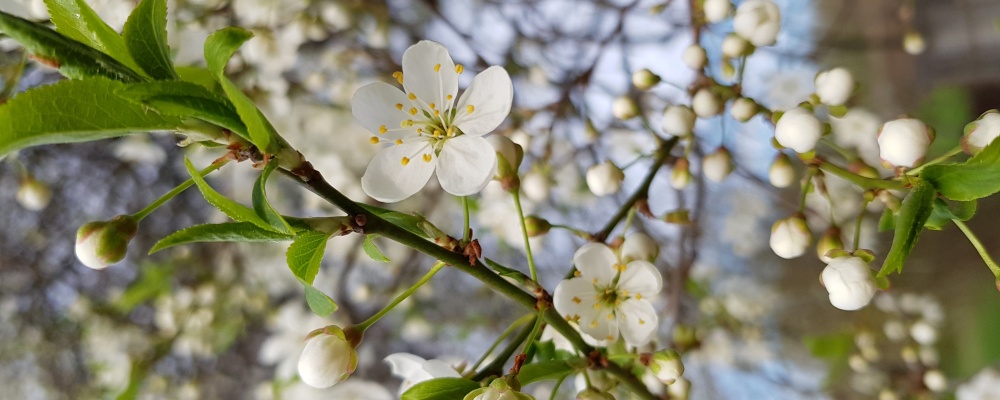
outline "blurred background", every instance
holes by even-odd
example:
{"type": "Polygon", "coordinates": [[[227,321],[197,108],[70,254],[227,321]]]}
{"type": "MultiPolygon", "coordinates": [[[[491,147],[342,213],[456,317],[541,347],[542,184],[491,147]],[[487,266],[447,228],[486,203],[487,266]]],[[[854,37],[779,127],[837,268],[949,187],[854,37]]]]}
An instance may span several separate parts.
{"type": "MultiPolygon", "coordinates": [[[[370,261],[354,236],[331,239],[317,285],[342,307],[327,320],[310,314],[300,285],[286,267],[282,245],[189,245],[146,256],[153,243],[180,228],[225,218],[191,190],[175,198],[144,221],[125,261],[99,272],[77,262],[73,250],[76,229],[83,223],[137,211],[186,179],[183,157],[205,166],[222,153],[178,145],[182,136],[158,133],[90,143],[30,148],[0,161],[0,399],[396,399],[399,381],[381,359],[398,351],[470,365],[522,311],[466,276],[447,270],[367,332],[357,372],[346,382],[323,391],[298,383],[295,366],[307,332],[332,323],[343,325],[363,321],[424,273],[433,261],[405,248],[379,242],[391,264],[370,261]]],[[[374,151],[367,132],[353,121],[348,101],[356,88],[373,81],[391,82],[405,48],[422,39],[440,41],[470,73],[502,64],[515,80],[515,109],[499,131],[527,149],[522,171],[527,212],[587,231],[596,231],[639,184],[649,168],[655,144],[638,121],[617,121],[611,114],[612,99],[627,94],[638,100],[656,131],[665,105],[691,102],[686,89],[695,74],[681,62],[681,53],[692,41],[687,1],[458,0],[453,1],[168,0],[169,40],[178,64],[202,65],[202,43],[210,32],[234,24],[256,33],[229,65],[229,74],[260,105],[277,129],[337,187],[355,200],[367,199],[357,183],[374,151]],[[626,171],[625,185],[618,195],[594,198],[582,179],[587,167],[609,158],[626,171]],[[631,86],[631,73],[645,67],[662,77],[665,82],[642,93],[631,86]]],[[[1000,298],[989,271],[964,236],[952,226],[923,235],[903,274],[865,310],[847,313],[831,307],[817,278],[824,264],[811,254],[792,261],[779,260],[766,245],[770,224],[796,211],[797,191],[770,187],[766,172],[776,153],[769,141],[774,127],[759,117],[743,125],[725,115],[698,122],[692,186],[677,192],[664,169],[653,182],[648,206],[655,215],[689,209],[691,225],[674,225],[637,215],[629,229],[657,237],[663,247],[656,265],[665,273],[666,289],[655,305],[661,312],[660,344],[682,345],[693,399],[814,399],[995,398],[1000,392],[1000,346],[1000,298]],[[738,170],[721,184],[701,179],[697,159],[722,145],[733,154],[738,170]]],[[[955,146],[965,124],[997,105],[1000,91],[1000,3],[993,0],[775,0],[784,15],[777,45],[758,49],[744,68],[744,93],[772,109],[790,109],[813,93],[814,74],[834,66],[847,66],[861,85],[848,116],[832,121],[836,143],[856,149],[870,162],[874,133],[883,121],[908,113],[937,129],[930,158],[955,146]]],[[[526,267],[511,198],[493,183],[475,200],[473,224],[486,255],[510,266],[526,267]]],[[[0,43],[4,98],[60,78],[56,72],[26,59],[22,49],[5,37],[0,43]]],[[[542,284],[554,289],[582,240],[560,229],[534,240],[542,284]]],[[[451,233],[461,230],[461,203],[433,187],[393,208],[419,212],[451,233]]],[[[307,216],[337,215],[336,209],[288,182],[275,179],[269,193],[283,214],[307,216]]],[[[209,179],[219,191],[248,204],[256,171],[245,163],[228,165],[209,179]]],[[[969,225],[994,255],[1000,254],[1000,232],[994,222],[1000,203],[988,198],[969,225]]],[[[851,226],[860,198],[843,181],[829,180],[841,226],[851,226]]],[[[713,74],[721,74],[720,42],[733,27],[726,21],[708,26],[701,36],[713,74]]],[[[129,0],[86,0],[112,27],[119,29],[136,3],[129,0]]],[[[43,0],[0,0],[0,9],[42,22],[48,19],[43,0]]],[[[865,220],[862,247],[885,253],[892,237],[877,232],[878,209],[865,220]]],[[[817,235],[831,222],[828,199],[810,194],[808,219],[817,235]]],[[[550,396],[552,384],[526,388],[541,399],[550,396]]],[[[571,398],[576,391],[568,381],[554,398],[571,398]]],[[[459,84],[464,88],[475,74],[466,73],[459,84]]]]}

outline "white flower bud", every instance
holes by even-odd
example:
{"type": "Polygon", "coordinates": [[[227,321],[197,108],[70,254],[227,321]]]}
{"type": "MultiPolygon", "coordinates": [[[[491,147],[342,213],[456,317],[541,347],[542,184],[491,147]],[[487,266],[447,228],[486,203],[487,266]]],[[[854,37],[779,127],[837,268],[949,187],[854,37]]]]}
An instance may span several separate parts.
{"type": "Polygon", "coordinates": [[[620,96],[613,101],[612,108],[613,115],[617,118],[623,120],[627,120],[637,116],[640,111],[637,105],[633,99],[627,96],[620,96]]]}
{"type": "Polygon", "coordinates": [[[687,135],[693,132],[696,116],[694,112],[690,107],[683,105],[670,105],[664,111],[662,121],[662,127],[664,132],[670,135],[677,136],[687,135]]]}
{"type": "Polygon", "coordinates": [[[777,6],[769,0],[747,0],[740,4],[736,11],[733,24],[734,30],[737,34],[743,37],[756,46],[766,46],[774,44],[780,29],[780,12],[777,6]]]}
{"type": "Polygon", "coordinates": [[[721,99],[718,95],[708,88],[702,88],[696,92],[692,100],[692,109],[698,117],[705,118],[709,118],[717,115],[722,112],[723,104],[721,99]]]}
{"type": "Polygon", "coordinates": [[[933,135],[929,128],[919,120],[911,118],[903,118],[886,122],[879,131],[878,138],[880,157],[883,161],[893,166],[902,167],[914,167],[922,161],[932,141],[933,135]]]}
{"type": "Polygon", "coordinates": [[[628,236],[624,241],[621,248],[621,257],[624,263],[634,260],[640,260],[652,262],[656,259],[659,253],[659,246],[653,238],[644,233],[636,232],[628,236]]]}
{"type": "Polygon", "coordinates": [[[358,360],[355,348],[347,339],[343,330],[336,326],[329,326],[308,340],[298,362],[298,372],[303,382],[310,386],[318,388],[326,388],[334,385],[346,378],[355,370],[358,360]]]}
{"type": "Polygon", "coordinates": [[[521,189],[527,198],[532,201],[538,203],[543,202],[548,198],[551,186],[548,178],[540,172],[533,169],[525,174],[525,175],[521,180],[521,189]]]}
{"type": "Polygon", "coordinates": [[[746,39],[734,34],[729,34],[723,39],[722,46],[722,52],[724,56],[731,59],[735,59],[747,54],[749,48],[749,44],[746,39]]]}
{"type": "Polygon", "coordinates": [[[622,180],[624,179],[624,175],[623,171],[610,161],[606,161],[592,166],[587,170],[586,177],[586,182],[592,193],[597,196],[602,196],[615,193],[620,189],[622,180]]]}
{"type": "Polygon", "coordinates": [[[785,188],[791,185],[795,180],[795,171],[788,156],[780,152],[769,169],[768,177],[771,184],[778,188],[785,188]]]}
{"type": "Polygon", "coordinates": [[[806,153],[813,150],[823,133],[822,125],[812,112],[804,108],[799,107],[786,111],[777,122],[775,128],[775,139],[783,147],[790,148],[798,153],[806,153]]]}
{"type": "Polygon", "coordinates": [[[971,155],[975,155],[991,143],[1000,135],[1000,113],[996,110],[989,110],[978,119],[966,125],[961,142],[965,152],[971,155]]]}
{"type": "Polygon", "coordinates": [[[707,64],[707,55],[705,49],[697,44],[692,44],[683,51],[682,60],[689,68],[696,70],[701,70],[707,64]]]}
{"type": "Polygon", "coordinates": [[[926,43],[922,35],[918,31],[912,30],[905,33],[903,40],[903,48],[905,52],[911,55],[918,55],[923,53],[926,49],[926,43]]]}
{"type": "Polygon", "coordinates": [[[730,110],[732,117],[740,122],[745,122],[754,117],[759,111],[758,105],[751,99],[743,97],[739,97],[733,101],[730,110]]]}
{"type": "Polygon", "coordinates": [[[729,14],[732,10],[732,3],[728,0],[706,0],[704,3],[704,13],[707,21],[711,23],[716,23],[721,21],[728,17],[729,14]]]}
{"type": "Polygon", "coordinates": [[[80,227],[77,233],[75,249],[76,256],[85,266],[97,270],[101,270],[122,260],[126,256],[128,243],[137,233],[138,225],[135,219],[127,215],[119,215],[108,221],[89,222],[80,227]]]}
{"type": "Polygon", "coordinates": [[[849,98],[854,89],[855,83],[853,77],[849,71],[841,66],[818,74],[815,79],[816,93],[822,103],[831,106],[839,106],[844,104],[849,98]]]}
{"type": "Polygon", "coordinates": [[[690,382],[684,378],[680,377],[672,384],[667,387],[667,392],[670,394],[671,398],[682,400],[688,399],[690,388],[690,382]]]}
{"type": "Polygon", "coordinates": [[[933,369],[925,372],[923,378],[924,385],[930,390],[934,392],[941,392],[946,390],[948,384],[947,379],[941,371],[937,369],[933,369]]]}
{"type": "Polygon", "coordinates": [[[635,87],[641,90],[647,90],[653,87],[660,82],[661,78],[657,75],[653,73],[648,69],[642,69],[633,73],[632,78],[632,82],[635,87]]]}
{"type": "Polygon", "coordinates": [[[732,158],[730,153],[725,147],[721,147],[714,152],[706,156],[702,160],[702,171],[706,178],[714,182],[721,182],[726,179],[733,169],[732,158]]]}
{"type": "Polygon", "coordinates": [[[690,182],[692,177],[690,171],[690,164],[687,158],[679,158],[675,163],[671,172],[670,185],[675,189],[680,190],[686,187],[690,182]]]}
{"type": "Polygon", "coordinates": [[[48,186],[42,182],[35,179],[29,176],[23,180],[16,194],[16,200],[21,206],[30,211],[39,211],[45,208],[50,202],[52,197],[52,193],[48,186]]]}
{"type": "Polygon", "coordinates": [[[910,336],[918,343],[924,345],[931,345],[935,343],[937,339],[937,330],[926,321],[921,320],[913,324],[910,328],[910,336]]]}
{"type": "Polygon", "coordinates": [[[772,227],[769,243],[771,248],[777,256],[787,259],[791,259],[803,255],[810,244],[813,238],[805,219],[800,215],[777,221],[772,227]]]}
{"type": "Polygon", "coordinates": [[[849,256],[834,258],[825,268],[821,274],[821,281],[829,293],[829,298],[832,305],[840,309],[849,311],[859,309],[867,305],[877,291],[877,287],[867,263],[859,257],[849,256]]]}
{"type": "Polygon", "coordinates": [[[653,354],[648,364],[650,371],[663,383],[669,385],[673,384],[677,379],[683,375],[684,367],[680,357],[674,350],[662,350],[653,354]]]}

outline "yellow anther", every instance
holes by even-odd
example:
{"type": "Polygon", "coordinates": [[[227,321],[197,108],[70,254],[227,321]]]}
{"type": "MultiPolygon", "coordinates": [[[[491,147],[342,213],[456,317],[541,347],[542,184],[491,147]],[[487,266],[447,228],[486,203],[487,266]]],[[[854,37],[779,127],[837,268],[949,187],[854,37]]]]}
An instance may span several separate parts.
{"type": "Polygon", "coordinates": [[[456,127],[452,126],[448,128],[447,133],[448,136],[451,137],[455,136],[455,128],[456,127]]]}
{"type": "Polygon", "coordinates": [[[605,289],[605,294],[608,294],[609,295],[613,293],[614,292],[610,289],[605,289]]]}
{"type": "Polygon", "coordinates": [[[379,134],[383,134],[387,132],[387,129],[385,125],[381,125],[379,128],[379,134]]]}
{"type": "Polygon", "coordinates": [[[598,302],[599,303],[595,303],[593,308],[595,309],[599,309],[601,308],[601,304],[598,302]]]}
{"type": "Polygon", "coordinates": [[[423,129],[421,128],[417,128],[417,132],[418,134],[422,134],[423,133],[423,129]]]}
{"type": "Polygon", "coordinates": [[[406,125],[404,126],[409,127],[410,127],[414,125],[414,121],[412,120],[407,120],[405,121],[404,121],[406,125]]]}
{"type": "Polygon", "coordinates": [[[583,274],[578,270],[575,270],[573,273],[574,277],[579,277],[583,274]]]}
{"type": "Polygon", "coordinates": [[[406,166],[410,161],[411,160],[407,157],[402,157],[401,160],[401,164],[404,166],[406,166]]]}
{"type": "Polygon", "coordinates": [[[595,319],[595,321],[593,321],[590,325],[590,327],[595,328],[599,325],[598,324],[595,319]]]}
{"type": "Polygon", "coordinates": [[[434,71],[437,72],[439,72],[441,68],[441,64],[436,64],[434,67],[434,71]]]}
{"type": "Polygon", "coordinates": [[[398,110],[402,110],[403,108],[403,104],[399,103],[395,104],[395,106],[398,110]]]}
{"type": "Polygon", "coordinates": [[[424,154],[422,158],[423,158],[424,161],[429,163],[432,159],[432,158],[431,154],[427,153],[429,154],[424,154]]]}
{"type": "Polygon", "coordinates": [[[627,266],[624,264],[615,264],[614,267],[614,269],[620,272],[624,272],[626,270],[627,266]]]}
{"type": "Polygon", "coordinates": [[[400,84],[404,83],[403,82],[403,74],[401,71],[397,71],[392,74],[392,75],[397,81],[400,84]]]}
{"type": "Polygon", "coordinates": [[[378,137],[373,136],[373,137],[370,138],[370,143],[373,144],[378,144],[380,141],[378,137]]]}
{"type": "Polygon", "coordinates": [[[455,67],[455,69],[456,73],[460,74],[464,72],[464,66],[461,64],[457,64],[455,67]]]}
{"type": "Polygon", "coordinates": [[[592,283],[596,285],[598,283],[598,279],[597,278],[593,278],[592,283]]]}
{"type": "Polygon", "coordinates": [[[472,114],[474,112],[475,108],[473,105],[468,105],[467,108],[467,114],[472,114]]]}
{"type": "Polygon", "coordinates": [[[413,107],[409,110],[409,114],[412,115],[416,115],[418,112],[417,108],[413,107]]]}
{"type": "Polygon", "coordinates": [[[434,110],[434,116],[437,117],[441,114],[440,113],[439,110],[434,110]]]}
{"type": "Polygon", "coordinates": [[[409,100],[416,100],[417,96],[415,94],[411,93],[407,96],[409,100]]]}
{"type": "Polygon", "coordinates": [[[436,109],[436,107],[435,102],[434,104],[433,102],[429,104],[429,106],[432,110],[436,109]]]}
{"type": "Polygon", "coordinates": [[[635,297],[637,300],[641,300],[642,298],[642,297],[641,293],[637,293],[635,297]]]}
{"type": "Polygon", "coordinates": [[[638,320],[640,325],[644,325],[646,322],[642,319],[641,318],[638,320]]]}
{"type": "Polygon", "coordinates": [[[614,318],[612,314],[607,314],[606,319],[610,321],[611,320],[614,318]]]}
{"type": "Polygon", "coordinates": [[[607,341],[613,341],[615,339],[614,336],[610,335],[607,335],[606,338],[607,341]]]}
{"type": "Polygon", "coordinates": [[[433,132],[433,137],[436,138],[440,138],[443,133],[441,130],[437,129],[436,128],[433,132]]]}
{"type": "Polygon", "coordinates": [[[446,99],[450,101],[451,100],[453,99],[453,95],[449,94],[446,97],[446,99]]]}
{"type": "Polygon", "coordinates": [[[581,303],[583,301],[578,297],[574,296],[572,299],[573,302],[577,304],[581,303]]]}
{"type": "Polygon", "coordinates": [[[397,145],[399,145],[403,144],[403,140],[402,139],[398,139],[393,142],[397,145]]]}

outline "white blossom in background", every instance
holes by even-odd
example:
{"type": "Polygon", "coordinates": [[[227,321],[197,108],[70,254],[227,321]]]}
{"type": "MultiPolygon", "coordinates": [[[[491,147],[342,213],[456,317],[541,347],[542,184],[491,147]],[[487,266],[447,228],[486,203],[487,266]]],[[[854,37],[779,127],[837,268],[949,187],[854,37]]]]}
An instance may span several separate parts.
{"type": "Polygon", "coordinates": [[[539,203],[543,202],[547,200],[551,189],[551,185],[548,177],[536,169],[532,169],[521,178],[521,189],[527,199],[534,202],[539,203]]]}
{"type": "Polygon", "coordinates": [[[398,391],[400,396],[411,387],[416,384],[431,379],[449,377],[457,378],[461,375],[452,367],[443,361],[435,359],[427,360],[415,355],[408,353],[395,353],[387,356],[384,360],[390,367],[391,373],[395,376],[401,378],[402,382],[398,391]]]}
{"type": "Polygon", "coordinates": [[[771,248],[775,254],[782,258],[789,259],[796,258],[804,254],[806,250],[812,242],[813,237],[805,219],[801,216],[795,216],[777,221],[772,227],[769,243],[771,248]]]}
{"type": "Polygon", "coordinates": [[[946,376],[938,369],[932,369],[924,372],[923,379],[924,385],[933,392],[942,392],[947,389],[948,383],[946,376]]]}
{"type": "Polygon", "coordinates": [[[706,178],[714,182],[721,182],[726,179],[733,169],[733,164],[730,152],[724,147],[719,147],[716,151],[705,156],[702,160],[702,170],[706,178]]]}
{"type": "Polygon", "coordinates": [[[822,124],[811,111],[800,107],[798,107],[787,111],[781,116],[775,126],[775,139],[781,146],[790,148],[798,153],[806,153],[813,150],[823,133],[822,124]]]}
{"type": "Polygon", "coordinates": [[[905,52],[911,55],[921,55],[926,49],[927,45],[923,36],[919,31],[911,30],[904,34],[903,41],[903,48],[905,52]]]}
{"type": "Polygon", "coordinates": [[[846,103],[854,89],[855,83],[854,78],[846,68],[838,67],[827,71],[820,72],[815,79],[816,93],[822,103],[831,106],[840,106],[846,103]]]}
{"type": "Polygon", "coordinates": [[[304,11],[309,4],[303,0],[232,0],[232,6],[233,12],[242,26],[253,27],[273,27],[286,24],[296,16],[304,11]]]}
{"type": "Polygon", "coordinates": [[[574,262],[578,272],[574,277],[559,283],[554,292],[553,299],[556,310],[568,320],[578,323],[581,331],[595,338],[613,341],[621,336],[629,346],[643,346],[651,340],[658,324],[658,317],[650,301],[659,293],[662,287],[662,275],[649,261],[633,260],[626,264],[608,247],[601,243],[588,243],[574,253],[574,262]]]}
{"type": "Polygon", "coordinates": [[[587,170],[586,177],[586,182],[592,193],[597,196],[602,196],[612,194],[619,191],[624,178],[624,174],[622,170],[609,160],[592,166],[587,170]]]}
{"type": "Polygon", "coordinates": [[[770,0],[748,0],[741,3],[736,11],[733,24],[735,32],[746,39],[755,46],[768,46],[775,43],[781,24],[780,12],[777,6],[770,0]]]}
{"type": "Polygon", "coordinates": [[[1000,371],[993,368],[985,368],[979,372],[968,381],[958,386],[955,393],[956,400],[1000,400],[1000,394],[997,390],[1000,385],[1000,371]]]}
{"type": "Polygon", "coordinates": [[[789,157],[783,153],[779,153],[769,168],[768,175],[769,182],[774,186],[778,188],[784,188],[788,187],[795,182],[796,173],[789,157]]]}
{"type": "Polygon", "coordinates": [[[650,89],[660,82],[661,78],[652,72],[648,69],[643,69],[633,73],[631,79],[632,77],[632,82],[635,87],[641,90],[648,90],[650,89]]]}
{"type": "Polygon", "coordinates": [[[113,151],[116,157],[120,160],[127,162],[154,165],[161,165],[166,159],[166,152],[158,144],[154,142],[146,135],[132,135],[123,138],[115,143],[113,151]]]}
{"type": "Polygon", "coordinates": [[[878,165],[880,161],[877,137],[882,121],[877,115],[867,109],[853,107],[842,117],[831,117],[830,122],[834,141],[839,145],[848,149],[856,150],[863,160],[870,165],[878,165]]]}
{"type": "Polygon", "coordinates": [[[840,309],[850,311],[859,309],[867,305],[872,299],[877,291],[877,287],[871,273],[871,269],[867,263],[859,257],[845,256],[835,258],[829,262],[821,274],[821,281],[829,293],[829,298],[832,305],[840,309]]]}
{"type": "Polygon", "coordinates": [[[701,118],[711,118],[721,113],[723,109],[723,103],[719,95],[708,88],[702,88],[696,92],[692,99],[692,108],[695,114],[701,118]]]}
{"type": "Polygon", "coordinates": [[[880,156],[883,161],[895,167],[913,167],[921,163],[928,149],[933,138],[933,134],[929,127],[919,120],[911,118],[902,118],[887,122],[883,125],[878,134],[878,142],[880,150],[880,156]]]}
{"type": "Polygon", "coordinates": [[[623,262],[629,262],[633,260],[641,260],[650,262],[654,262],[659,254],[659,246],[655,239],[644,233],[639,232],[628,235],[621,248],[621,258],[623,262]]]}
{"type": "Polygon", "coordinates": [[[734,59],[738,58],[746,54],[750,46],[748,41],[740,36],[735,34],[730,34],[723,39],[722,46],[722,53],[726,58],[734,59]]]}
{"type": "Polygon", "coordinates": [[[662,120],[662,128],[665,133],[676,136],[682,136],[692,133],[695,126],[696,116],[693,110],[689,107],[685,105],[671,105],[664,109],[662,120]]]}
{"type": "Polygon", "coordinates": [[[626,120],[636,117],[640,111],[639,107],[633,99],[627,96],[620,96],[615,98],[612,104],[612,113],[617,119],[626,120]]]}
{"type": "Polygon", "coordinates": [[[707,54],[704,48],[697,44],[692,44],[683,51],[682,56],[682,60],[686,66],[694,70],[701,70],[707,64],[707,54]]]}
{"type": "Polygon", "coordinates": [[[298,357],[304,347],[305,343],[302,339],[302,329],[318,328],[326,325],[330,322],[317,316],[297,302],[289,302],[278,309],[276,314],[268,319],[268,326],[272,333],[261,345],[258,355],[258,360],[262,365],[275,366],[275,377],[282,380],[289,379],[295,376],[298,357]]]}
{"type": "Polygon", "coordinates": [[[359,122],[375,135],[370,138],[372,143],[389,142],[393,144],[377,153],[362,178],[362,189],[372,197],[382,202],[396,202],[408,198],[420,190],[435,172],[443,190],[458,197],[478,193],[493,177],[496,166],[496,154],[492,146],[482,137],[499,126],[510,112],[513,96],[513,88],[509,75],[502,67],[494,66],[477,75],[461,97],[457,97],[459,74],[465,69],[460,65],[456,66],[445,47],[435,42],[422,41],[408,48],[403,56],[403,70],[395,75],[403,85],[405,93],[386,83],[376,82],[358,89],[351,101],[352,111],[359,122]]]}
{"type": "Polygon", "coordinates": [[[759,110],[758,105],[751,99],[743,97],[740,97],[734,100],[730,108],[730,112],[734,119],[740,122],[745,122],[749,120],[757,114],[759,110]]]}
{"type": "Polygon", "coordinates": [[[980,118],[966,125],[961,142],[966,153],[974,155],[994,141],[1000,134],[1000,113],[996,110],[990,110],[980,116],[980,118]]]}
{"type": "Polygon", "coordinates": [[[704,12],[706,20],[711,23],[717,23],[727,18],[732,10],[732,3],[728,0],[706,0],[703,5],[704,12]]]}
{"type": "Polygon", "coordinates": [[[52,191],[46,184],[32,177],[28,176],[21,183],[16,194],[16,200],[21,206],[30,211],[39,211],[47,207],[51,200],[52,196],[52,191]]]}

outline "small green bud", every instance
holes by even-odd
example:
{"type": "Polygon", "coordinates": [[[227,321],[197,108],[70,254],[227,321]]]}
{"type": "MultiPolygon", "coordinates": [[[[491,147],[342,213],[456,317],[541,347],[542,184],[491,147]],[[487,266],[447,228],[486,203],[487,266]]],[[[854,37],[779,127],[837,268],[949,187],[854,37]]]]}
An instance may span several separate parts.
{"type": "Polygon", "coordinates": [[[537,216],[531,215],[525,218],[525,224],[528,236],[533,237],[544,235],[551,229],[551,224],[546,220],[537,216]]]}
{"type": "Polygon", "coordinates": [[[818,258],[825,263],[829,263],[831,260],[840,255],[831,255],[830,252],[834,250],[843,250],[843,243],[841,237],[841,232],[839,228],[835,227],[827,229],[817,243],[816,249],[818,258]]]}
{"type": "Polygon", "coordinates": [[[119,215],[108,221],[98,221],[85,224],[78,230],[75,251],[78,258],[83,264],[92,269],[101,270],[122,260],[126,256],[128,243],[137,233],[138,221],[128,215],[119,215]]]}
{"type": "Polygon", "coordinates": [[[674,383],[677,379],[683,375],[684,367],[680,357],[674,350],[668,349],[658,351],[652,355],[647,364],[651,372],[663,383],[669,385],[674,383]]]}
{"type": "Polygon", "coordinates": [[[576,398],[578,400],[613,400],[616,398],[608,393],[600,391],[594,388],[589,388],[584,390],[577,393],[576,398]]]}
{"type": "Polygon", "coordinates": [[[661,81],[660,77],[652,72],[648,69],[642,69],[633,73],[632,78],[632,82],[635,87],[641,90],[649,90],[661,81]]]}

